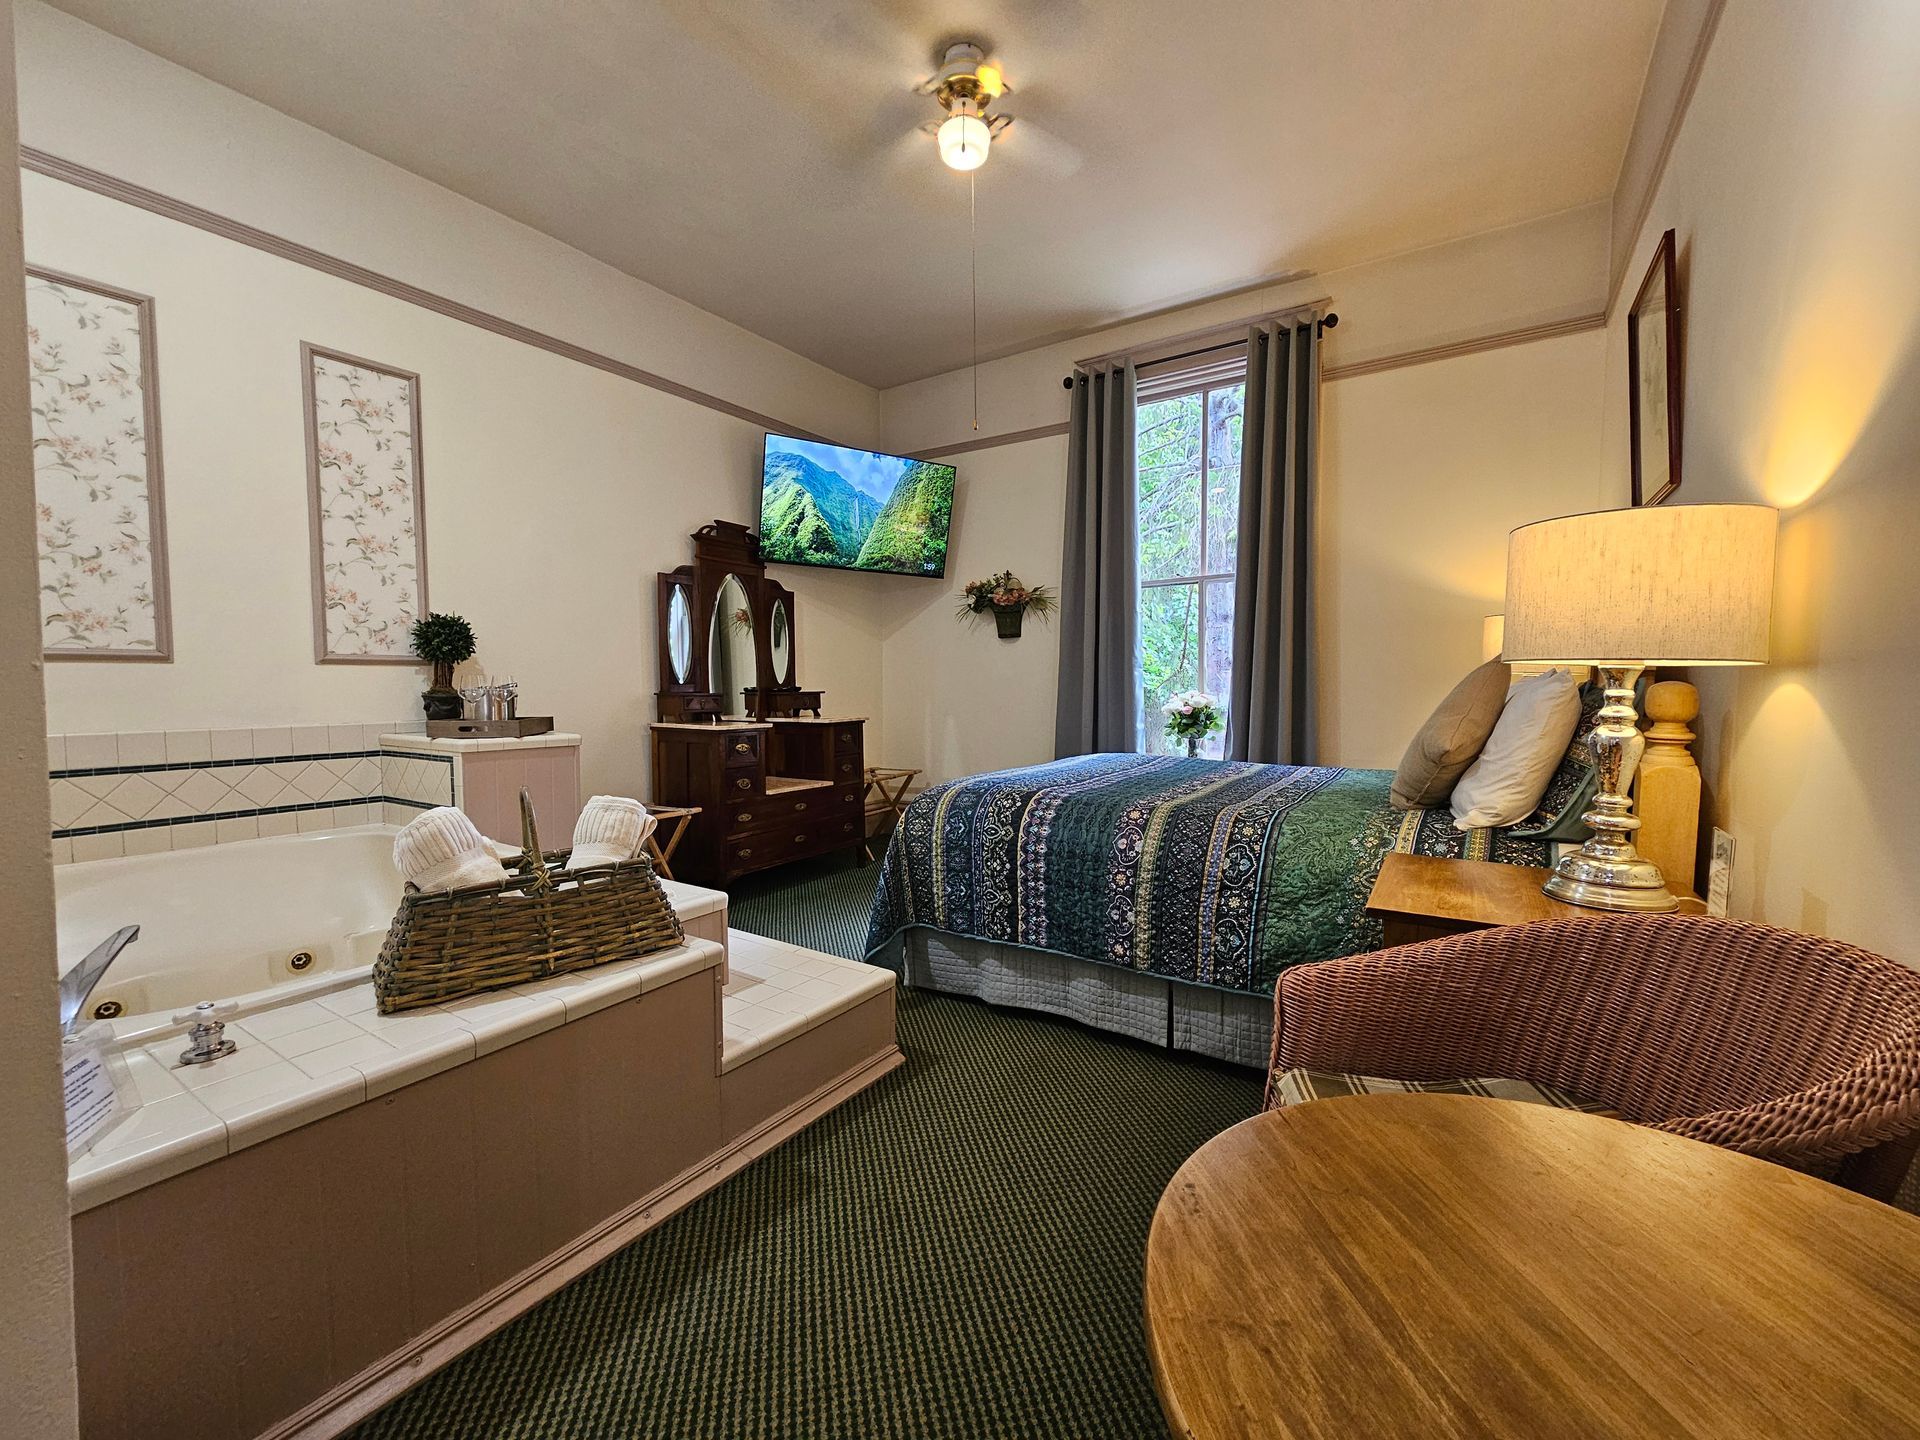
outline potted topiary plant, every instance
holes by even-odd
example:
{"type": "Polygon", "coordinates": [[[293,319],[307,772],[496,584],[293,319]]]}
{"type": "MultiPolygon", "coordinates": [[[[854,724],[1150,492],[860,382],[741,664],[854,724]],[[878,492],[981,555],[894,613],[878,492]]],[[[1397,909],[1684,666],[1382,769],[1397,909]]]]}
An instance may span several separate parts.
{"type": "Polygon", "coordinates": [[[472,657],[476,649],[476,640],[470,623],[458,615],[431,613],[413,623],[411,638],[414,653],[433,667],[430,688],[422,694],[423,707],[428,720],[458,719],[461,715],[461,700],[452,683],[454,667],[472,657]]]}

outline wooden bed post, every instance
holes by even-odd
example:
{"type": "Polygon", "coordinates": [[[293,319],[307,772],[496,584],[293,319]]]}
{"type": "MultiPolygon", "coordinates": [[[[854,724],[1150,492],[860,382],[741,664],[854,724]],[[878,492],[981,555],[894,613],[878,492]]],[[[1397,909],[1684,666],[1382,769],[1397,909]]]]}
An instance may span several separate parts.
{"type": "Polygon", "coordinates": [[[1644,707],[1652,722],[1646,733],[1646,749],[1640,763],[1635,785],[1636,812],[1643,823],[1634,841],[1641,853],[1658,864],[1670,885],[1694,890],[1697,838],[1702,783],[1699,769],[1688,747],[1696,737],[1690,726],[1699,713],[1699,696],[1693,684],[1679,681],[1662,681],[1646,687],[1644,707]]]}

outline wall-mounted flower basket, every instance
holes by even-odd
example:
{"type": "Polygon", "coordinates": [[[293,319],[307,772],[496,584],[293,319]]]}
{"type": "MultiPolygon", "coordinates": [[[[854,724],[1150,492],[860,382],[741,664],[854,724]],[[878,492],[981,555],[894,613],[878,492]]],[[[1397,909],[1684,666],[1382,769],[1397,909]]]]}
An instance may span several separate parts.
{"type": "Polygon", "coordinates": [[[987,579],[970,582],[962,589],[959,617],[976,622],[990,611],[994,617],[997,635],[1003,639],[1016,639],[1021,637],[1024,614],[1029,610],[1044,618],[1056,608],[1056,598],[1046,586],[1029,587],[1010,571],[1004,571],[987,579]]]}

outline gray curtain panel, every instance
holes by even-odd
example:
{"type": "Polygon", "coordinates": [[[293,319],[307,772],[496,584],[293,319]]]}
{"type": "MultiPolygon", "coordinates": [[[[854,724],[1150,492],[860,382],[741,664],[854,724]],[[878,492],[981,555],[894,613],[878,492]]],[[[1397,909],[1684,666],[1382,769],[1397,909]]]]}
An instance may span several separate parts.
{"type": "Polygon", "coordinates": [[[1065,535],[1059,613],[1061,646],[1055,745],[1059,758],[1095,752],[1131,752],[1138,748],[1140,689],[1138,670],[1138,551],[1135,466],[1135,375],[1132,361],[1075,374],[1070,429],[1065,535]]]}
{"type": "Polygon", "coordinates": [[[1255,325],[1249,336],[1233,641],[1234,660],[1226,737],[1227,758],[1269,763],[1312,764],[1316,758],[1313,547],[1317,449],[1319,366],[1317,323],[1255,325]]]}

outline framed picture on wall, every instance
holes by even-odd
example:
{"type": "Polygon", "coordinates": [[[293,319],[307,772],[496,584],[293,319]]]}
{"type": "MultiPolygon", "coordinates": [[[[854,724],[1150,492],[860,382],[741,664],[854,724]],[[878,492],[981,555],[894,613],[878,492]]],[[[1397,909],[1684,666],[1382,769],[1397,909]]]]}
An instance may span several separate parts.
{"type": "Polygon", "coordinates": [[[421,664],[411,651],[410,630],[427,608],[419,375],[303,342],[301,349],[305,408],[316,662],[421,664]]]}
{"type": "Polygon", "coordinates": [[[46,659],[166,661],[172,659],[153,299],[43,267],[26,267],[26,292],[43,646],[46,659]]]}
{"type": "Polygon", "coordinates": [[[1651,265],[1628,313],[1632,502],[1635,506],[1660,504],[1679,487],[1681,480],[1681,321],[1675,257],[1675,232],[1669,228],[1659,240],[1651,265]]]}

